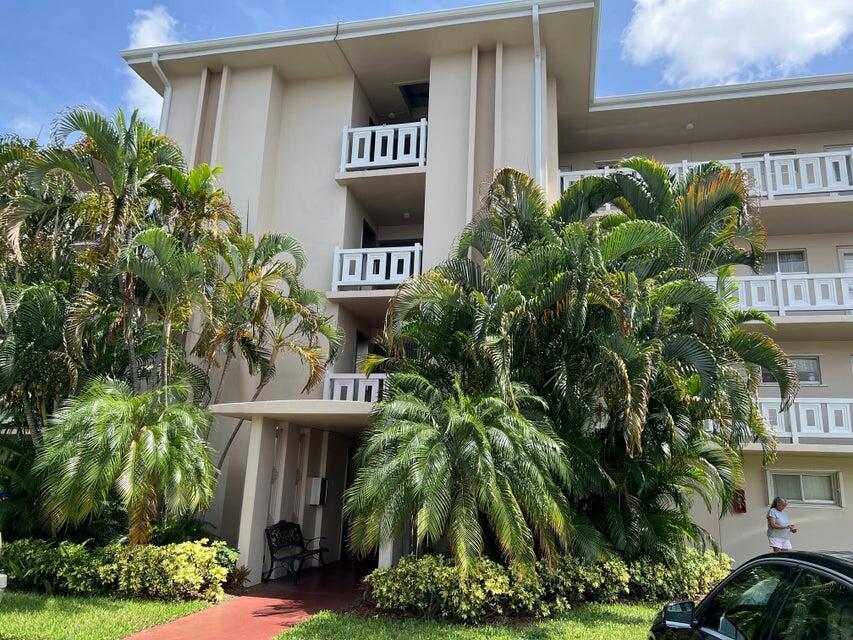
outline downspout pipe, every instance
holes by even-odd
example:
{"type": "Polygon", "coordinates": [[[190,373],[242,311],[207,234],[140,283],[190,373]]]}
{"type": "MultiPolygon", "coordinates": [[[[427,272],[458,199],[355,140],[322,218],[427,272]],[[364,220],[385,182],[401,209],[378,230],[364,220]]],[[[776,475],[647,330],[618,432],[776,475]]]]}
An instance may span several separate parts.
{"type": "Polygon", "coordinates": [[[164,85],[163,101],[159,126],[160,133],[165,134],[168,122],[172,93],[172,85],[159,64],[159,52],[152,52],[151,63],[153,68],[164,85]]]}
{"type": "Polygon", "coordinates": [[[539,10],[539,4],[533,3],[532,8],[533,39],[534,59],[534,145],[535,179],[540,186],[544,186],[542,155],[543,143],[542,88],[543,84],[539,10]]]}

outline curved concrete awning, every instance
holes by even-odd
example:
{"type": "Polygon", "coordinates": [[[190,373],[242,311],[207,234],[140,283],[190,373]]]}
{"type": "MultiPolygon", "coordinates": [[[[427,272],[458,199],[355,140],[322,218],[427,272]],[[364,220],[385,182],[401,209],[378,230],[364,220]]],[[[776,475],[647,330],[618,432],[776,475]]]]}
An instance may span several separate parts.
{"type": "Polygon", "coordinates": [[[345,434],[354,434],[363,431],[371,422],[372,403],[366,402],[337,400],[293,399],[218,404],[210,406],[210,411],[216,415],[237,418],[265,417],[293,424],[345,434]]]}

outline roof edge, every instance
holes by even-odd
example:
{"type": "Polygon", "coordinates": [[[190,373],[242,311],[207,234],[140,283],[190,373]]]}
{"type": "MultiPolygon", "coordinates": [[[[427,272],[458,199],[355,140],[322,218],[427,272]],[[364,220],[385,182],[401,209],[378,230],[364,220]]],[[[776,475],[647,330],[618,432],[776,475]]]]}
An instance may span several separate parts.
{"type": "Polygon", "coordinates": [[[602,98],[593,98],[590,108],[590,112],[596,112],[694,103],[715,100],[737,99],[785,94],[853,88],[853,73],[793,78],[681,90],[611,96],[602,98]]]}
{"type": "Polygon", "coordinates": [[[119,53],[128,64],[147,62],[155,51],[159,53],[161,60],[225,53],[236,51],[259,49],[362,37],[483,21],[493,19],[504,19],[530,15],[534,4],[539,5],[541,14],[593,8],[597,0],[509,0],[500,2],[363,20],[283,30],[279,31],[124,50],[119,53]]]}

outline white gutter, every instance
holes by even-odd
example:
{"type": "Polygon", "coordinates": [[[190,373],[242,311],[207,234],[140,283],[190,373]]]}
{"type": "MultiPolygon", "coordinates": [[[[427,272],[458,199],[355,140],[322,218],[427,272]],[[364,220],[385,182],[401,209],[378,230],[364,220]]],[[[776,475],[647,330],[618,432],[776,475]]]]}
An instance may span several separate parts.
{"type": "Polygon", "coordinates": [[[151,63],[153,68],[163,83],[164,87],[163,101],[159,126],[159,131],[165,135],[167,126],[172,94],[172,85],[159,65],[159,53],[156,51],[151,54],[151,63]]]}
{"type": "Polygon", "coordinates": [[[534,63],[534,147],[535,179],[540,186],[544,186],[545,182],[542,173],[543,124],[542,111],[542,62],[539,17],[539,4],[532,4],[534,63]]]}

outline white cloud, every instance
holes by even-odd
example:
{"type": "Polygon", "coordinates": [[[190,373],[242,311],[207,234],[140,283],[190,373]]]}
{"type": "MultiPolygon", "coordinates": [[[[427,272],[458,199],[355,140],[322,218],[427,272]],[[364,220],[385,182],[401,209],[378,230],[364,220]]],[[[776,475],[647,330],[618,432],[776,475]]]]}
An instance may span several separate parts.
{"type": "MultiPolygon", "coordinates": [[[[159,5],[149,9],[138,9],[134,11],[134,19],[129,26],[129,48],[145,48],[177,42],[177,20],[171,16],[165,6],[159,5]]],[[[138,108],[141,116],[154,125],[159,123],[162,101],[160,95],[128,67],[127,71],[129,83],[125,93],[125,99],[129,108],[138,108]]]]}
{"type": "Polygon", "coordinates": [[[786,0],[779,2],[764,0],[636,0],[632,18],[623,35],[623,56],[631,62],[641,65],[660,60],[664,63],[663,80],[670,85],[685,87],[791,76],[818,56],[829,54],[848,44],[847,40],[853,32],[853,0],[786,0]]]}
{"type": "Polygon", "coordinates": [[[24,138],[35,138],[39,137],[45,128],[43,125],[34,118],[27,116],[20,116],[12,119],[10,126],[11,132],[16,134],[24,138]]]}

